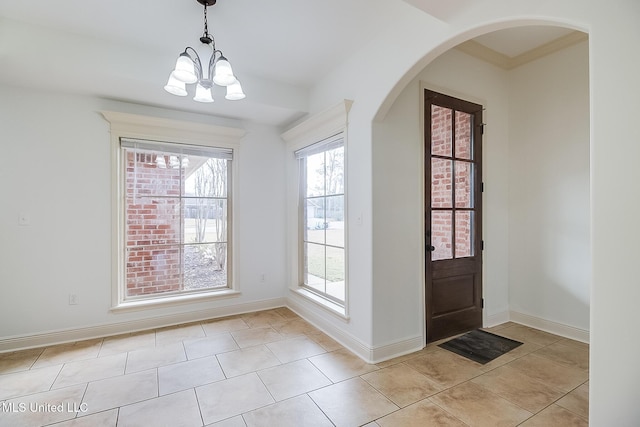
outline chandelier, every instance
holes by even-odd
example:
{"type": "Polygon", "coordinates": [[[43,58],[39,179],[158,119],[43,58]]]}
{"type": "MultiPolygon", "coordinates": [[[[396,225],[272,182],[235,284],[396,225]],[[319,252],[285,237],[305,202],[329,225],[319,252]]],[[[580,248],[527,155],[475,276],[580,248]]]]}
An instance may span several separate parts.
{"type": "Polygon", "coordinates": [[[230,64],[221,51],[216,48],[214,38],[208,33],[207,12],[207,7],[215,4],[217,0],[197,0],[204,8],[204,31],[200,39],[201,43],[210,47],[212,52],[206,67],[204,67],[197,52],[191,47],[186,47],[177,59],[175,68],[170,75],[167,83],[164,88],[168,92],[174,95],[181,96],[187,96],[186,84],[196,84],[194,100],[200,102],[209,103],[214,101],[211,90],[214,84],[226,87],[226,100],[237,100],[244,99],[246,95],[244,94],[240,83],[234,75],[230,64]]]}

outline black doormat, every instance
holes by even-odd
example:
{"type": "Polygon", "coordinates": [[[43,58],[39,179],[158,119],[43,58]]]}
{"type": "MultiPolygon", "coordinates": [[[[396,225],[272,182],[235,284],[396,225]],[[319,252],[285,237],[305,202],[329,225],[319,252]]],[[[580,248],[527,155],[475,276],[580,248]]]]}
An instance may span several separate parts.
{"type": "Polygon", "coordinates": [[[480,330],[474,330],[463,335],[448,341],[439,345],[439,347],[443,348],[482,364],[485,364],[498,357],[523,344],[517,341],[480,330]]]}

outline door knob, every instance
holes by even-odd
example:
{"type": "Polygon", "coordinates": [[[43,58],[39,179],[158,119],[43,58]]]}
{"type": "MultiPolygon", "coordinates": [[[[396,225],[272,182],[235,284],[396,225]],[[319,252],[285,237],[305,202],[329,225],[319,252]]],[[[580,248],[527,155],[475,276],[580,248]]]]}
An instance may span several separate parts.
{"type": "Polygon", "coordinates": [[[427,245],[426,247],[426,251],[430,252],[435,251],[436,248],[435,247],[431,245],[427,245]]]}

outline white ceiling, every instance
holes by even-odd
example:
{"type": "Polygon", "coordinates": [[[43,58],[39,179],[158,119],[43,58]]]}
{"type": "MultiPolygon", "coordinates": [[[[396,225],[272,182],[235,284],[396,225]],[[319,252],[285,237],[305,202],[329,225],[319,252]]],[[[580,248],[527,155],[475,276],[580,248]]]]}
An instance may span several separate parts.
{"type": "MultiPolygon", "coordinates": [[[[215,104],[199,104],[188,98],[173,97],[162,89],[178,55],[187,45],[197,47],[203,30],[203,7],[195,0],[104,0],[96,3],[83,0],[62,0],[39,2],[0,0],[0,83],[90,95],[143,104],[282,125],[299,117],[307,110],[308,90],[336,64],[346,59],[391,23],[400,0],[268,0],[222,0],[208,9],[209,31],[231,63],[247,94],[246,100],[234,102],[223,100],[223,92],[214,92],[215,104]]],[[[477,41],[509,56],[516,55],[564,34],[562,29],[536,27],[498,32],[478,37],[477,41]]]]}

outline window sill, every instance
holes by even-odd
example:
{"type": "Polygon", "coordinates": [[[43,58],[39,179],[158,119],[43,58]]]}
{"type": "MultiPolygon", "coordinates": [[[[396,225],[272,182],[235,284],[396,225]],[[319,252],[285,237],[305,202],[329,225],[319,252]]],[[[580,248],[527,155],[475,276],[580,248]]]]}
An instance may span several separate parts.
{"type": "Polygon", "coordinates": [[[195,303],[228,298],[237,297],[242,294],[236,290],[228,289],[224,290],[204,293],[200,293],[168,296],[121,302],[110,309],[111,312],[124,312],[174,306],[191,303],[195,303]]]}
{"type": "Polygon", "coordinates": [[[306,300],[310,301],[317,305],[328,312],[344,321],[349,321],[349,317],[346,313],[346,308],[318,295],[303,288],[298,288],[296,289],[290,289],[293,293],[302,297],[306,300]]]}

